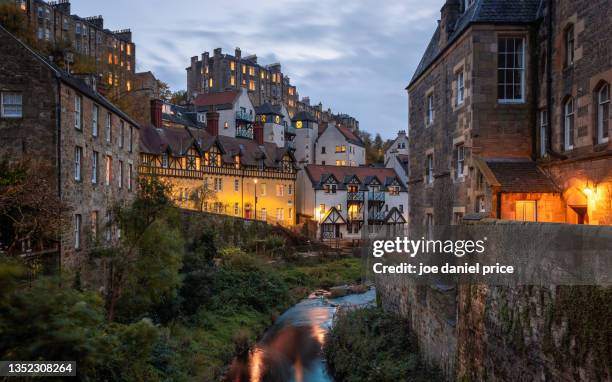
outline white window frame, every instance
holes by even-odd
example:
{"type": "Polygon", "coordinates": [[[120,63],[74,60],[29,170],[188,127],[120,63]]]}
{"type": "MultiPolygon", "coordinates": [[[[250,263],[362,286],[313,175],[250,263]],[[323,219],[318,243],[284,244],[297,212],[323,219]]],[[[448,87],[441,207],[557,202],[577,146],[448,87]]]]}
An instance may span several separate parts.
{"type": "Polygon", "coordinates": [[[99,120],[99,108],[97,104],[93,104],[92,111],[92,135],[93,137],[97,137],[99,132],[99,124],[98,126],[99,120]]]}
{"type": "Polygon", "coordinates": [[[128,175],[127,179],[128,183],[127,184],[128,188],[128,192],[131,192],[133,189],[133,165],[130,163],[128,163],[128,175]]]}
{"type": "Polygon", "coordinates": [[[75,128],[78,130],[82,130],[82,99],[80,95],[75,95],[75,128]]]}
{"type": "Polygon", "coordinates": [[[98,172],[98,164],[99,154],[97,151],[93,151],[92,156],[92,168],[91,183],[93,184],[97,184],[98,172]]]}
{"type": "Polygon", "coordinates": [[[426,184],[433,184],[433,154],[428,154],[426,157],[426,170],[425,174],[426,178],[426,184]]]}
{"type": "Polygon", "coordinates": [[[610,84],[607,83],[601,86],[597,94],[597,114],[596,118],[597,126],[597,142],[600,144],[608,142],[609,138],[608,132],[609,128],[610,108],[610,84]],[[604,89],[607,92],[604,95],[604,89]]]}
{"type": "Polygon", "coordinates": [[[107,114],[106,123],[106,128],[105,135],[106,141],[107,143],[111,143],[112,139],[112,115],[109,111],[107,114]]]}
{"type": "Polygon", "coordinates": [[[456,168],[457,173],[456,175],[457,179],[462,179],[465,175],[465,170],[464,172],[465,166],[465,147],[463,143],[456,145],[456,150],[457,154],[456,161],[457,159],[456,168]]]}
{"type": "Polygon", "coordinates": [[[462,70],[457,73],[457,90],[456,105],[459,106],[463,104],[464,102],[464,93],[465,89],[464,84],[464,71],[462,70]]]}
{"type": "Polygon", "coordinates": [[[128,149],[130,153],[133,152],[133,126],[131,125],[129,125],[128,134],[128,149]]]}
{"type": "Polygon", "coordinates": [[[119,147],[122,148],[124,147],[124,136],[125,124],[123,120],[120,121],[119,129],[120,127],[119,136],[119,147]]]}
{"type": "Polygon", "coordinates": [[[118,173],[118,188],[121,189],[123,188],[123,161],[119,160],[118,173]]]}
{"type": "Polygon", "coordinates": [[[574,65],[575,43],[575,39],[574,26],[570,25],[565,31],[564,36],[565,50],[566,48],[565,55],[565,68],[570,67],[574,65]]]}
{"type": "Polygon", "coordinates": [[[573,97],[570,97],[563,105],[564,135],[564,151],[571,150],[574,148],[574,141],[575,119],[575,101],[573,97]]]}
{"type": "Polygon", "coordinates": [[[23,118],[23,96],[21,92],[0,92],[0,117],[5,118],[23,118]],[[16,109],[14,111],[9,111],[7,114],[7,107],[16,109]],[[12,98],[14,103],[8,103],[7,100],[10,101],[12,98]]]}
{"type": "Polygon", "coordinates": [[[81,181],[82,179],[82,167],[83,155],[83,151],[82,147],[78,146],[75,146],[74,157],[74,177],[75,181],[81,181]]]}
{"type": "Polygon", "coordinates": [[[162,168],[169,168],[169,157],[167,153],[163,153],[161,157],[161,164],[162,168]]]}
{"type": "Polygon", "coordinates": [[[237,179],[234,179],[234,191],[238,192],[240,188],[239,179],[235,178],[237,179]]]}
{"type": "MultiPolygon", "coordinates": [[[[524,36],[499,36],[497,40],[497,45],[498,49],[497,56],[497,99],[499,103],[525,103],[525,46],[526,40],[524,36]],[[499,50],[501,40],[521,41],[521,47],[520,51],[515,50],[512,52],[503,52],[506,56],[506,63],[509,62],[508,57],[514,58],[516,54],[521,54],[519,65],[521,66],[516,67],[507,65],[501,66],[500,58],[501,54],[499,50]],[[506,92],[506,85],[512,85],[512,90],[516,85],[513,79],[511,83],[506,81],[506,76],[509,72],[516,71],[517,69],[520,73],[520,87],[521,97],[519,98],[513,97],[508,99],[506,92]],[[504,82],[500,83],[499,81],[500,71],[503,71],[504,75],[504,82]],[[500,95],[500,86],[502,86],[504,90],[503,98],[500,95]]],[[[511,61],[516,62],[513,58],[511,61]]]]}

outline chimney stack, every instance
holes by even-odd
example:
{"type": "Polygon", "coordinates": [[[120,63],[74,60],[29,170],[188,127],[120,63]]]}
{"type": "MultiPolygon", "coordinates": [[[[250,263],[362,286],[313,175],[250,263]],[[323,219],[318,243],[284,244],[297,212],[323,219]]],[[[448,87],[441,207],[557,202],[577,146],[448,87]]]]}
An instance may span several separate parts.
{"type": "Polygon", "coordinates": [[[151,124],[157,128],[161,128],[162,126],[162,107],[163,103],[161,100],[157,99],[152,99],[151,102],[151,124]]]}
{"type": "Polygon", "coordinates": [[[259,145],[263,145],[264,143],[264,129],[262,124],[259,121],[254,124],[254,137],[256,141],[259,145]]]}
{"type": "Polygon", "coordinates": [[[219,117],[219,113],[215,111],[214,107],[210,107],[212,108],[207,112],[206,111],[207,124],[206,129],[209,134],[213,136],[218,136],[219,129],[218,127],[219,117]]]}
{"type": "Polygon", "coordinates": [[[236,47],[235,50],[235,58],[238,60],[242,59],[241,58],[241,49],[238,47],[236,47]]]}

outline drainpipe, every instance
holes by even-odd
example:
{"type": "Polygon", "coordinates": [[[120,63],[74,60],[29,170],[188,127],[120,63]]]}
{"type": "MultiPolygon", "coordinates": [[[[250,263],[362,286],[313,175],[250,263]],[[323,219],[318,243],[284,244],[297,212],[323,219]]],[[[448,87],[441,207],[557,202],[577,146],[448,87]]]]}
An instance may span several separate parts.
{"type": "MultiPolygon", "coordinates": [[[[56,147],[56,151],[57,159],[56,157],[57,175],[57,191],[60,202],[62,200],[61,179],[61,163],[62,165],[61,156],[61,85],[60,74],[56,72],[57,88],[56,113],[57,113],[56,118],[57,138],[56,147]]],[[[60,238],[58,242],[58,270],[61,276],[62,256],[62,235],[60,232],[60,238]]]]}

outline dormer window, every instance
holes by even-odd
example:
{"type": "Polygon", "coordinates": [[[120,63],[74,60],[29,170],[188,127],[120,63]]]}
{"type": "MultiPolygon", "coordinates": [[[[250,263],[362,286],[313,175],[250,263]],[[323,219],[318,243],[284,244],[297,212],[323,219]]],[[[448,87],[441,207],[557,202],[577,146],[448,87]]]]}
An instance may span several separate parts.
{"type": "Polygon", "coordinates": [[[277,115],[275,118],[275,122],[276,124],[280,124],[280,116],[277,115]]]}
{"type": "Polygon", "coordinates": [[[328,193],[336,194],[337,190],[337,185],[335,184],[325,184],[324,187],[324,192],[330,194],[328,193]]]}

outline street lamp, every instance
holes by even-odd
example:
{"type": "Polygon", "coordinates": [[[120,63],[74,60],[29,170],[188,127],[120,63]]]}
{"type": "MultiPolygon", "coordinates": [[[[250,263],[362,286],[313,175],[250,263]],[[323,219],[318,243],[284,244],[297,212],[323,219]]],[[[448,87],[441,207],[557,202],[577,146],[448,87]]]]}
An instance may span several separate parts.
{"type": "Polygon", "coordinates": [[[257,186],[258,180],[256,177],[254,180],[254,191],[255,195],[254,200],[254,219],[257,220],[257,186]]]}

